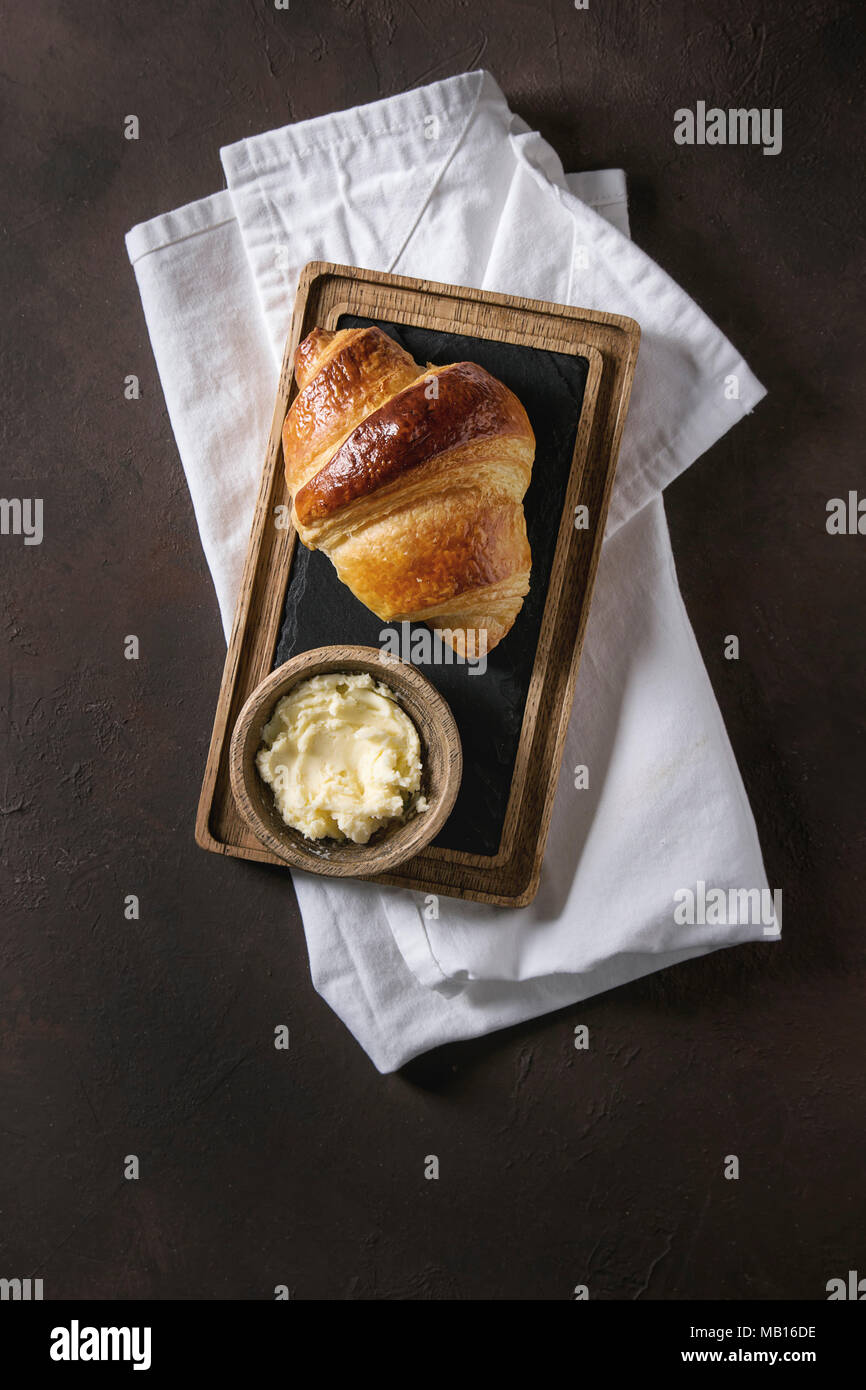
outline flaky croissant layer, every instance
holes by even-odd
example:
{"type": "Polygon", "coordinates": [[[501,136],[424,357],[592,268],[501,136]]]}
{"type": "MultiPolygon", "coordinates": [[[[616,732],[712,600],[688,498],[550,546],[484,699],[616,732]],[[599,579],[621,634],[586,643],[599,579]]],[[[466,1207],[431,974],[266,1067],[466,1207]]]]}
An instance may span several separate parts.
{"type": "Polygon", "coordinates": [[[294,369],[299,390],[282,427],[287,482],[293,498],[293,522],[304,545],[327,553],[341,579],[366,606],[385,621],[423,621],[440,630],[456,651],[491,650],[511,629],[529,589],[531,558],[522,503],[531,475],[536,441],[525,410],[511,391],[474,362],[422,368],[382,330],[372,327],[331,332],[315,328],[297,349],[294,369]]]}

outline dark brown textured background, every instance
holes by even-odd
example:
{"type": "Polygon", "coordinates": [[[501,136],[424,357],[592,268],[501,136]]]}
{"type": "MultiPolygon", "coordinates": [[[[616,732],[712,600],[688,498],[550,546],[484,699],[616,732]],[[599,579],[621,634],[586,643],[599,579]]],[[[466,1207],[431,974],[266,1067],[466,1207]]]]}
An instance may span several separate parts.
{"type": "Polygon", "coordinates": [[[862,4],[790,0],[551,4],[448,0],[245,3],[18,3],[2,20],[3,496],[44,496],[47,534],[41,548],[2,536],[3,865],[0,1276],[42,1276],[46,1297],[269,1298],[281,1282],[299,1299],[560,1299],[585,1282],[592,1298],[824,1298],[826,1280],[866,1266],[864,1199],[863,619],[865,538],[826,535],[826,500],[866,485],[863,359],[862,4]],[[682,590],[754,805],[771,883],[785,891],[785,945],[723,951],[501,1035],[448,1048],[382,1079],[311,986],[291,885],[282,872],[205,855],[192,842],[194,811],[225,645],[122,239],[130,225],[219,188],[218,147],[242,136],[485,65],[516,109],[555,145],[567,170],[618,165],[629,172],[633,234],[733,338],[771,394],[666,494],[682,590]],[[784,108],[784,151],[676,147],[672,111],[696,101],[784,108]],[[123,920],[124,894],[140,894],[141,921],[123,920]],[[575,1023],[590,1025],[591,1051],[573,1051],[575,1023]],[[440,1155],[441,1181],[423,1181],[425,1154],[440,1155]],[[142,401],[123,400],[126,374],[141,376],[142,401]],[[273,1027],[290,1024],[291,1051],[274,1051],[273,1027]],[[722,659],[725,634],[740,635],[740,662],[722,659]],[[141,660],[123,660],[123,636],[140,635],[141,660]],[[123,1180],[123,1157],[140,1155],[141,1180],[123,1180]],[[142,121],[137,144],[121,136],[129,111],[142,121]],[[722,1178],[727,1153],[740,1155],[740,1181],[722,1178]]]}

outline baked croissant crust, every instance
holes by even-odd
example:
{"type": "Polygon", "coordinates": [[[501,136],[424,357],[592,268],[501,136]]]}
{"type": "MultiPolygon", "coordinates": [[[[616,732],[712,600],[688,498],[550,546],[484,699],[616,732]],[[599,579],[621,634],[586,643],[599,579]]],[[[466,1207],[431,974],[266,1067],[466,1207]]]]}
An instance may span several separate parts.
{"type": "Polygon", "coordinates": [[[511,390],[471,361],[423,368],[381,329],[371,327],[330,332],[315,328],[297,349],[294,369],[299,390],[287,414],[282,435],[287,482],[293,498],[292,520],[304,545],[324,551],[355,596],[383,620],[428,622],[460,655],[492,650],[511,629],[529,589],[531,558],[522,503],[531,476],[536,441],[525,410],[511,390]]]}

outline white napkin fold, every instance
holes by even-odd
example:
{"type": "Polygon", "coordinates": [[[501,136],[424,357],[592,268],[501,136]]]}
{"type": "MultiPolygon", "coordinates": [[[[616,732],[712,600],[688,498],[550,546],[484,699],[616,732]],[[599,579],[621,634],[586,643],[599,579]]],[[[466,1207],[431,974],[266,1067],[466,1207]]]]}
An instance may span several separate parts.
{"type": "Polygon", "coordinates": [[[294,874],[314,983],[383,1072],[440,1043],[487,1033],[721,946],[779,934],[776,920],[683,925],[674,911],[685,889],[767,889],[754,823],[718,709],[679,594],[660,491],[765,394],[742,359],[694,303],[630,241],[621,171],[564,176],[554,151],[510,111],[494,80],[484,72],[467,74],[383,101],[254,137],[221,151],[228,190],[132,229],[127,238],[162,384],[226,629],[230,626],[298,272],[309,259],[332,260],[630,314],[642,324],[642,344],[538,898],[527,909],[508,911],[442,897],[434,905],[407,891],[294,874]],[[589,768],[589,789],[574,787],[576,765],[589,768]]]}

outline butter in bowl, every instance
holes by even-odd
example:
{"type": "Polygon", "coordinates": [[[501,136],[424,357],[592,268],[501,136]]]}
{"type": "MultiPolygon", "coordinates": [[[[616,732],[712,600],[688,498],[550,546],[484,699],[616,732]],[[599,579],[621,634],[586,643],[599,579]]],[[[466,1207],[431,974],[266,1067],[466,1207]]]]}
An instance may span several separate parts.
{"type": "Polygon", "coordinates": [[[238,716],[231,743],[230,771],[233,796],[246,822],[264,845],[294,867],[331,875],[368,877],[387,872],[419,852],[436,837],[454,806],[462,772],[462,755],[457,727],[447,703],[418,669],[372,647],[334,646],[303,652],[275,670],[254,690],[238,716]]]}

